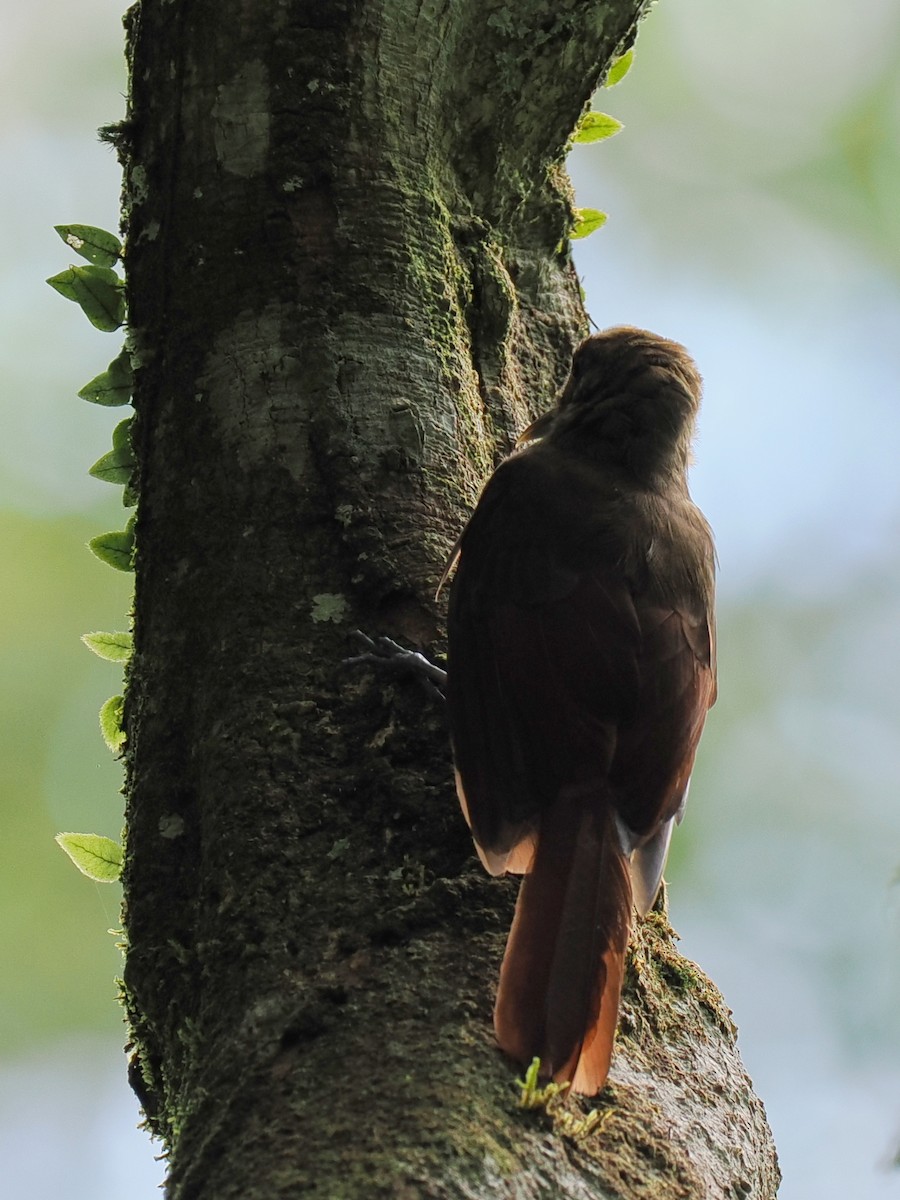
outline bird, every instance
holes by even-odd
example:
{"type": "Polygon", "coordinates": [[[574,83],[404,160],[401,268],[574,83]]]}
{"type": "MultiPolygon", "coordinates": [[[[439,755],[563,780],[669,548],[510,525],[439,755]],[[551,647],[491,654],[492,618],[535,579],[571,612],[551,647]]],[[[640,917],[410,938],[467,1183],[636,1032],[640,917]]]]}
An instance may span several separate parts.
{"type": "Polygon", "coordinates": [[[647,915],[659,890],[673,827],[683,816],[697,745],[717,691],[714,607],[715,553],[710,527],[690,497],[687,476],[702,384],[697,367],[683,345],[641,329],[621,325],[589,336],[574,351],[569,374],[554,406],[525,430],[515,451],[494,470],[451,555],[444,578],[455,568],[448,604],[447,707],[458,796],[482,863],[491,874],[523,876],[499,976],[493,1017],[500,1049],[522,1064],[539,1057],[541,1077],[594,1096],[609,1074],[633,914],[647,915]]]}

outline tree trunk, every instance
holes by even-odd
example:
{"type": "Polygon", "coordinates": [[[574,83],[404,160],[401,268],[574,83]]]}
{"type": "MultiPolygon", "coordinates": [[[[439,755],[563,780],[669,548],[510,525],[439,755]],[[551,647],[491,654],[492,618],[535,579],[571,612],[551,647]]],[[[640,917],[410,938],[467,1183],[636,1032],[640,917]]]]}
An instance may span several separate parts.
{"type": "Polygon", "coordinates": [[[169,1159],[169,1200],[291,1197],[774,1196],[778,1174],[766,1121],[737,1057],[728,1013],[712,985],[674,953],[664,914],[653,914],[637,935],[603,1125],[579,1141],[546,1116],[516,1110],[515,1068],[493,1047],[490,1006],[516,883],[487,879],[476,861],[454,795],[443,713],[411,682],[341,668],[356,625],[440,652],[444,606],[432,598],[447,553],[491,468],[558,386],[586,322],[567,244],[572,199],[563,166],[567,138],[612,56],[633,38],[642,0],[443,0],[269,0],[144,0],[128,13],[131,90],[125,154],[130,338],[137,371],[134,438],[139,463],[134,656],[127,691],[126,1001],[133,1039],[132,1079],[169,1159]]]}

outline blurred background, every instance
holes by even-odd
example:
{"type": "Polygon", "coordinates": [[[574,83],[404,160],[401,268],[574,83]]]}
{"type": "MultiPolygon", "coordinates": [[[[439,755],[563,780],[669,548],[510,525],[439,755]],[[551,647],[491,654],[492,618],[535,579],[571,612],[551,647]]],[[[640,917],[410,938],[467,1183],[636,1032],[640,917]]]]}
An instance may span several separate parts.
{"type": "MultiPolygon", "coordinates": [[[[900,1193],[900,946],[898,937],[900,660],[900,11],[894,1],[666,0],[643,25],[634,69],[594,105],[626,122],[617,138],[573,151],[571,165],[580,204],[609,212],[609,223],[576,249],[596,324],[637,323],[685,342],[707,382],[692,490],[716,529],[720,560],[720,696],[704,737],[686,822],[679,831],[669,872],[672,916],[686,952],[716,980],[733,1008],[745,1062],[770,1115],[785,1175],[781,1200],[885,1200],[900,1193]]],[[[2,542],[0,706],[3,712],[0,862],[0,1160],[14,1200],[150,1200],[163,1174],[124,1079],[123,1028],[116,1002],[118,891],[81,878],[52,841],[59,830],[121,832],[120,771],[98,735],[96,710],[120,685],[120,672],[80,646],[81,632],[124,627],[132,581],[97,563],[83,546],[91,535],[123,525],[120,491],[86,476],[124,412],[84,404],[74,393],[113,358],[122,339],[99,333],[42,282],[73,260],[51,226],[76,221],[116,229],[119,175],[113,152],[95,141],[94,130],[123,113],[120,3],[83,0],[76,13],[58,0],[5,10],[1,53],[4,271],[0,280],[0,538],[2,542]]]]}
{"type": "Polygon", "coordinates": [[[826,0],[663,1],[641,28],[634,67],[618,87],[600,92],[594,104],[626,123],[610,141],[576,148],[571,163],[579,204],[609,212],[607,226],[576,246],[590,311],[599,326],[631,322],[685,342],[699,363],[706,385],[691,490],[716,531],[720,563],[720,697],[704,733],[685,823],[677,835],[669,871],[671,915],[686,954],[712,975],[735,1013],[742,1056],[770,1117],[784,1173],[782,1200],[873,1200],[900,1195],[900,949],[897,882],[900,865],[900,371],[900,8],[889,0],[863,0],[850,7],[826,0]]]}

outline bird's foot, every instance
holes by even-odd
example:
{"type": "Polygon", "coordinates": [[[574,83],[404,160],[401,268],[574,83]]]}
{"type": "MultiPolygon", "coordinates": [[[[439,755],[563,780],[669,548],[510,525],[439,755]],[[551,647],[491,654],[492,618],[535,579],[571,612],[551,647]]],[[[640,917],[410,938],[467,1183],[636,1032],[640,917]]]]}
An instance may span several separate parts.
{"type": "Polygon", "coordinates": [[[388,637],[382,636],[373,640],[361,631],[355,630],[351,636],[365,648],[365,652],[344,660],[344,665],[372,665],[408,673],[415,677],[431,696],[445,699],[446,671],[432,663],[421,653],[406,649],[388,637]]]}

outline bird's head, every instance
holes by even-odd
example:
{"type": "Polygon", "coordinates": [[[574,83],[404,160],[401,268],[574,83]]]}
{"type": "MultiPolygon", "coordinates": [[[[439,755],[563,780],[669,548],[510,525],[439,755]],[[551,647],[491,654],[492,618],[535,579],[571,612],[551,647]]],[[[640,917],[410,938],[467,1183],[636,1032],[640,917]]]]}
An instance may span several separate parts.
{"type": "Polygon", "coordinates": [[[614,327],[585,339],[574,352],[570,374],[554,409],[530,426],[523,438],[544,437],[567,449],[628,472],[639,481],[649,483],[659,476],[682,475],[688,464],[695,420],[699,408],[702,384],[699,372],[686,350],[678,343],[638,328],[614,327]]]}

